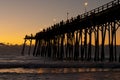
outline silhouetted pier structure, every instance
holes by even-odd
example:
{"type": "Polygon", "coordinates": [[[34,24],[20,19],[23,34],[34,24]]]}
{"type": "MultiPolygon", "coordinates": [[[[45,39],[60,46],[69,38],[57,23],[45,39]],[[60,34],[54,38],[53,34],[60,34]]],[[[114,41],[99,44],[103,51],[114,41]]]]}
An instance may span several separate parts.
{"type": "Polygon", "coordinates": [[[117,54],[116,41],[116,33],[118,29],[120,26],[120,0],[115,0],[92,10],[76,17],[70,19],[66,21],[62,21],[59,23],[57,23],[50,27],[46,29],[42,29],[44,30],[35,34],[37,35],[33,36],[26,36],[25,38],[25,42],[23,47],[22,54],[24,54],[24,50],[26,41],[29,40],[30,40],[30,47],[28,51],[28,54],[30,54],[32,40],[35,40],[35,44],[33,53],[33,56],[40,56],[53,59],[64,60],[72,60],[91,61],[104,61],[108,58],[109,61],[120,61],[117,59],[120,59],[120,55],[118,52],[117,54]],[[109,52],[107,53],[105,53],[105,45],[106,33],[108,37],[109,52]],[[94,53],[93,51],[92,46],[92,41],[94,41],[94,53]],[[108,54],[108,57],[105,55],[108,54]]]}

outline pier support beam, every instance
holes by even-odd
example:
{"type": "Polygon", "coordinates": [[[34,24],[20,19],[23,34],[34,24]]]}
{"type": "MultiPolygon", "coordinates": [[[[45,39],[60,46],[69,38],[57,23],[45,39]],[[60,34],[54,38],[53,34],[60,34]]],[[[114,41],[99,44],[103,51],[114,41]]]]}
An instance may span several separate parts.
{"type": "Polygon", "coordinates": [[[38,41],[40,40],[36,39],[35,44],[35,46],[33,52],[33,56],[36,56],[36,54],[38,46],[38,41]]]}
{"type": "Polygon", "coordinates": [[[30,47],[29,45],[28,55],[30,56],[31,49],[32,43],[32,39],[30,39],[30,47]]]}
{"type": "Polygon", "coordinates": [[[25,39],[24,42],[21,54],[24,56],[24,54],[26,43],[27,39],[25,39]]]}
{"type": "Polygon", "coordinates": [[[91,56],[92,54],[91,53],[92,49],[91,51],[92,47],[92,31],[93,30],[89,29],[88,34],[89,34],[89,38],[88,49],[88,55],[87,60],[90,61],[91,60],[91,56]]]}
{"type": "Polygon", "coordinates": [[[79,38],[80,40],[79,35],[79,31],[77,31],[75,35],[76,36],[75,39],[75,44],[74,48],[75,46],[74,55],[74,60],[78,60],[79,58],[79,40],[80,42],[79,38]]]}
{"type": "Polygon", "coordinates": [[[94,35],[95,37],[95,52],[94,61],[99,61],[99,26],[95,27],[94,35]]]}
{"type": "Polygon", "coordinates": [[[84,55],[84,59],[87,60],[87,57],[88,56],[87,52],[88,54],[87,49],[87,35],[88,29],[85,29],[84,38],[84,53],[85,51],[84,55]]]}
{"type": "Polygon", "coordinates": [[[81,59],[83,62],[84,58],[84,52],[83,39],[83,30],[81,28],[80,33],[80,41],[81,51],[80,55],[81,53],[80,57],[81,55],[81,59]]]}
{"type": "Polygon", "coordinates": [[[105,44],[104,46],[105,42],[105,38],[107,26],[107,24],[103,24],[101,27],[101,34],[102,38],[101,51],[101,61],[104,61],[105,59],[105,55],[104,50],[105,46],[104,48],[105,44]]]}

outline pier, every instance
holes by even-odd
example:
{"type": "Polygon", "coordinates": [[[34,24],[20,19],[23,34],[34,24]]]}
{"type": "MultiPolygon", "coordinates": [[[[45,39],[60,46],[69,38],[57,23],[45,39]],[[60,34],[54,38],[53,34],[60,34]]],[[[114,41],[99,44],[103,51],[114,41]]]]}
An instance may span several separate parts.
{"type": "Polygon", "coordinates": [[[82,14],[67,20],[68,21],[62,21],[53,25],[53,26],[46,28],[48,29],[42,29],[44,30],[39,32],[34,36],[32,35],[28,36],[26,35],[24,39],[25,39],[22,51],[22,55],[26,54],[23,52],[25,51],[26,41],[30,41],[30,45],[28,51],[28,55],[32,54],[34,56],[39,56],[55,60],[66,60],[71,61],[69,60],[80,61],[91,61],[98,62],[96,61],[103,62],[107,61],[112,62],[120,62],[120,52],[117,52],[116,35],[119,35],[117,32],[120,26],[120,0],[115,0],[106,4],[82,14]],[[107,40],[108,44],[108,48],[109,52],[107,53],[105,53],[105,40],[107,40]],[[35,44],[33,52],[31,52],[31,49],[32,41],[35,40],[35,44]],[[94,41],[94,45],[92,44],[93,42],[91,41],[94,41]],[[108,36],[107,39],[106,39],[106,35],[108,36]],[[93,49],[94,47],[94,51],[93,49]]]}

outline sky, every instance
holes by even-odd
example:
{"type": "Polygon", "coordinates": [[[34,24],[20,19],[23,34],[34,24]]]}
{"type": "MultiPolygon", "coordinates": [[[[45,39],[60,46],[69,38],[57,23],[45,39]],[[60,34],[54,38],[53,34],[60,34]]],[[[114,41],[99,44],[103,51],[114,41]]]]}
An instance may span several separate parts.
{"type": "Polygon", "coordinates": [[[49,27],[55,23],[56,23],[62,20],[66,20],[67,18],[67,12],[69,13],[68,18],[74,17],[78,15],[78,14],[82,14],[85,12],[85,8],[84,3],[87,2],[88,4],[86,7],[86,11],[88,11],[98,7],[111,1],[112,0],[0,0],[0,43],[20,44],[22,44],[24,40],[25,39],[23,39],[26,34],[29,35],[32,33],[34,35],[38,32],[45,28],[49,27]]]}

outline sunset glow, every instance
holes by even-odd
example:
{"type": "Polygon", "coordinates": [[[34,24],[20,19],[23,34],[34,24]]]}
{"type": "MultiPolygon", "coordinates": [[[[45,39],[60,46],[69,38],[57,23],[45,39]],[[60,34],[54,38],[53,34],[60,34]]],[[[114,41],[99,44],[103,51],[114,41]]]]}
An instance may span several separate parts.
{"type": "MultiPolygon", "coordinates": [[[[24,43],[23,42],[23,39],[26,34],[29,35],[32,33],[34,35],[38,32],[44,29],[45,28],[49,27],[55,23],[59,22],[62,20],[66,21],[66,14],[68,10],[70,14],[69,17],[74,17],[80,14],[84,13],[84,5],[83,7],[84,0],[0,0],[0,43],[20,44],[24,43]]],[[[88,11],[106,3],[110,2],[111,0],[92,0],[86,0],[88,1],[84,4],[87,5],[87,11],[88,11]],[[88,4],[89,2],[89,6],[88,4]]],[[[120,34],[120,29],[117,33],[117,44],[120,44],[120,40],[118,34],[120,34]]],[[[107,42],[107,39],[106,40],[107,42]]],[[[93,42],[94,44],[94,41],[93,42]]]]}

